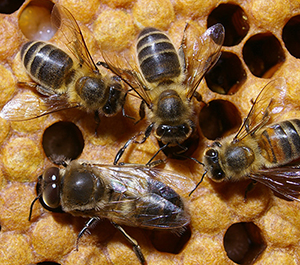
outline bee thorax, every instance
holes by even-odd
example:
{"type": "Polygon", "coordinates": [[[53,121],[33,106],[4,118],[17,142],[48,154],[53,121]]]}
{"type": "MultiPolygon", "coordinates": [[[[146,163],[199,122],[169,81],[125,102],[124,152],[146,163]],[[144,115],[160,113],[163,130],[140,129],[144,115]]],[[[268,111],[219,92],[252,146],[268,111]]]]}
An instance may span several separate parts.
{"type": "Polygon", "coordinates": [[[160,95],[158,101],[156,112],[158,117],[160,117],[164,120],[171,120],[178,119],[178,117],[181,117],[184,113],[185,115],[185,108],[183,102],[178,93],[174,90],[164,90],[160,95]]]}
{"type": "Polygon", "coordinates": [[[233,171],[239,171],[247,169],[247,168],[253,164],[255,157],[253,150],[245,146],[233,146],[229,148],[228,147],[226,154],[225,153],[226,162],[227,166],[228,164],[228,169],[232,170],[233,171]]]}
{"type": "Polygon", "coordinates": [[[63,200],[64,205],[72,205],[78,207],[86,205],[92,203],[92,204],[99,200],[103,194],[104,190],[104,186],[100,178],[96,178],[91,172],[85,171],[73,171],[66,173],[65,177],[64,182],[69,184],[63,186],[63,200]]]}
{"type": "Polygon", "coordinates": [[[79,78],[75,85],[75,87],[76,91],[81,98],[90,109],[93,109],[93,106],[99,107],[99,104],[103,104],[106,98],[105,92],[106,93],[107,92],[105,83],[104,82],[101,78],[85,76],[81,77],[83,78],[79,78]]]}

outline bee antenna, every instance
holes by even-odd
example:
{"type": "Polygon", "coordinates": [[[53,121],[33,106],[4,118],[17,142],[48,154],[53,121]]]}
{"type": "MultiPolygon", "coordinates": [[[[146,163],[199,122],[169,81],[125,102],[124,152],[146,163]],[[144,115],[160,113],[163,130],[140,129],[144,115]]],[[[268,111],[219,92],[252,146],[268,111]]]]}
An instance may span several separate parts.
{"type": "Polygon", "coordinates": [[[202,176],[201,179],[197,184],[195,188],[189,193],[189,196],[193,195],[192,194],[198,187],[202,182],[204,178],[205,174],[206,176],[207,171],[205,171],[202,176]]]}
{"type": "Polygon", "coordinates": [[[28,221],[32,220],[31,219],[33,208],[34,203],[38,200],[39,200],[42,195],[42,193],[40,193],[32,202],[30,208],[29,216],[28,221]]]}
{"type": "Polygon", "coordinates": [[[203,166],[205,166],[204,163],[200,162],[200,161],[193,157],[187,156],[183,154],[176,154],[176,156],[182,157],[190,159],[195,162],[203,166]]]}

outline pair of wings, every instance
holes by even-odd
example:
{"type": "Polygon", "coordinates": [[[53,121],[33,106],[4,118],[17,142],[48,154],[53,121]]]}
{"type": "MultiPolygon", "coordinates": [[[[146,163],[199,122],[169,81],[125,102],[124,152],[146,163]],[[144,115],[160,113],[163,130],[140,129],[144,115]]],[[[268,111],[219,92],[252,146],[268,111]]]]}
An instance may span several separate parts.
{"type": "Polygon", "coordinates": [[[119,224],[125,224],[131,226],[137,226],[147,228],[172,229],[180,228],[188,224],[190,220],[189,215],[185,209],[180,209],[178,212],[178,207],[170,206],[173,204],[167,199],[169,193],[174,199],[175,191],[179,197],[187,196],[189,192],[195,185],[193,181],[188,178],[167,170],[155,168],[151,168],[139,165],[133,165],[115,166],[99,164],[80,160],[70,162],[70,166],[74,163],[85,163],[85,166],[92,168],[94,173],[98,174],[113,187],[113,192],[122,194],[122,199],[118,200],[106,201],[97,214],[100,217],[106,217],[119,224]],[[157,210],[163,204],[172,207],[172,213],[165,214],[157,210]],[[163,195],[159,195],[154,191],[151,192],[151,187],[150,183],[156,182],[156,187],[160,187],[163,195]],[[159,196],[159,206],[153,201],[148,201],[147,198],[153,198],[152,195],[159,196]],[[137,207],[125,215],[123,210],[130,209],[131,203],[137,207]]]}
{"type": "MultiPolygon", "coordinates": [[[[16,97],[14,98],[4,106],[0,113],[0,117],[1,117],[7,120],[16,121],[30,120],[36,118],[55,112],[67,109],[80,107],[82,105],[78,102],[69,102],[67,94],[57,95],[52,95],[48,97],[42,97],[31,93],[24,96],[16,97]]],[[[59,29],[57,33],[62,35],[61,39],[64,46],[66,46],[75,63],[77,63],[82,66],[89,68],[91,72],[99,72],[99,71],[90,54],[79,26],[71,13],[64,7],[56,3],[53,8],[51,15],[52,26],[59,29]]],[[[20,81],[20,85],[24,85],[24,83],[20,81]]]]}
{"type": "MultiPolygon", "coordinates": [[[[255,134],[266,125],[277,120],[284,108],[284,100],[286,93],[286,82],[284,78],[276,78],[265,85],[259,93],[255,100],[252,102],[252,106],[238,133],[233,137],[233,142],[242,140],[255,134]]],[[[300,201],[298,197],[300,194],[300,167],[290,166],[281,166],[283,167],[265,168],[251,173],[249,177],[254,180],[263,184],[278,193],[289,199],[300,201]]]]}
{"type": "MultiPolygon", "coordinates": [[[[207,29],[203,35],[199,39],[197,43],[189,43],[188,34],[189,24],[186,24],[180,49],[184,52],[187,69],[186,77],[184,84],[186,87],[186,97],[190,100],[193,96],[204,75],[213,67],[218,60],[221,54],[221,48],[223,44],[225,35],[224,27],[220,24],[216,24],[207,29]],[[190,50],[192,50],[192,55],[187,59],[190,50]]],[[[130,62],[125,58],[121,57],[117,57],[107,52],[102,51],[105,62],[107,66],[112,72],[118,76],[137,93],[140,98],[145,102],[148,107],[152,105],[152,100],[153,100],[148,92],[149,88],[140,71],[135,59],[134,58],[135,63],[130,62]]]]}
{"type": "Polygon", "coordinates": [[[286,94],[286,82],[284,78],[276,78],[265,85],[261,90],[255,100],[252,100],[252,106],[248,114],[239,130],[235,136],[234,135],[233,141],[240,141],[249,136],[251,136],[258,132],[261,128],[271,121],[275,121],[280,114],[284,107],[284,101],[286,94]]]}

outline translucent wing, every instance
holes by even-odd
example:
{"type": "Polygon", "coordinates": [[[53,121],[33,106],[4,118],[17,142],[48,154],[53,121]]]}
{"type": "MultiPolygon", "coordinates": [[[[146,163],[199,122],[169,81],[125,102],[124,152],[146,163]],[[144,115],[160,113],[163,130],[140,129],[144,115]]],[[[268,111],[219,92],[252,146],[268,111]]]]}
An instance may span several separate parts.
{"type": "Polygon", "coordinates": [[[260,170],[254,174],[251,174],[250,178],[265,185],[274,191],[280,194],[289,199],[294,200],[300,201],[299,197],[300,193],[300,168],[294,167],[283,167],[279,168],[273,168],[260,170]]]}
{"type": "Polygon", "coordinates": [[[252,103],[253,104],[247,116],[235,137],[234,138],[234,142],[242,139],[248,135],[252,135],[270,120],[270,118],[280,113],[284,106],[283,101],[286,91],[286,82],[284,78],[276,78],[265,85],[260,92],[256,98],[252,103]]]}
{"type": "Polygon", "coordinates": [[[33,94],[22,93],[21,95],[22,96],[18,95],[6,104],[2,109],[0,113],[0,117],[1,117],[7,120],[16,121],[21,121],[28,120],[36,118],[58,111],[67,109],[80,107],[80,104],[68,102],[67,98],[63,95],[54,95],[47,97],[39,97],[33,94]]]}
{"type": "MultiPolygon", "coordinates": [[[[204,34],[200,37],[199,42],[193,44],[192,50],[193,50],[192,58],[188,60],[187,69],[187,76],[188,74],[187,85],[188,89],[187,94],[187,98],[191,99],[199,84],[204,76],[215,64],[218,60],[221,54],[221,48],[224,42],[225,30],[223,26],[219,23],[212,26],[206,30],[204,34]]],[[[187,30],[185,30],[182,47],[185,55],[187,56],[189,47],[187,40],[185,36],[187,30]]]]}
{"type": "Polygon", "coordinates": [[[134,58],[132,58],[131,62],[123,56],[117,55],[107,51],[102,50],[102,55],[106,64],[101,64],[106,66],[105,67],[109,69],[116,75],[122,79],[129,87],[133,89],[140,98],[145,102],[149,108],[152,102],[152,101],[148,92],[147,92],[149,88],[147,87],[147,83],[140,71],[136,63],[134,58]]]}
{"type": "Polygon", "coordinates": [[[149,228],[174,229],[182,227],[188,224],[190,220],[188,213],[184,208],[183,202],[179,194],[171,187],[154,178],[160,176],[169,183],[174,178],[173,185],[178,191],[183,192],[187,195],[189,191],[195,184],[190,180],[169,171],[138,166],[113,166],[97,165],[93,164],[92,167],[97,168],[101,173],[107,177],[113,190],[110,195],[111,200],[105,203],[105,206],[99,210],[99,216],[104,212],[106,217],[120,224],[149,228]],[[184,185],[179,184],[186,181],[184,185]]]}
{"type": "Polygon", "coordinates": [[[93,71],[98,72],[98,69],[93,60],[89,52],[81,31],[75,19],[71,13],[64,7],[56,3],[53,8],[51,16],[52,21],[53,25],[57,27],[62,34],[64,39],[63,42],[67,47],[71,53],[78,61],[80,65],[85,65],[93,71]]]}

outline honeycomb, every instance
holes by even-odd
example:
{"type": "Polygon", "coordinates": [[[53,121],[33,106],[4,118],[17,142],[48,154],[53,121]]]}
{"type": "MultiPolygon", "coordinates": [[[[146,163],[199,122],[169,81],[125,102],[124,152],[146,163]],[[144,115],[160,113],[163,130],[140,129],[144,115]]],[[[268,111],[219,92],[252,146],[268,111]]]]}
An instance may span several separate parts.
{"type": "MultiPolygon", "coordinates": [[[[300,2],[296,0],[234,0],[228,1],[172,0],[102,0],[62,0],[58,2],[68,8],[78,21],[90,51],[95,61],[102,59],[99,46],[121,54],[134,54],[134,43],[139,30],[146,26],[156,27],[167,32],[175,44],[179,46],[186,21],[196,26],[203,32],[207,27],[219,22],[225,26],[226,35],[221,58],[201,83],[198,89],[207,105],[197,107],[199,118],[199,138],[192,156],[202,162],[203,150],[211,141],[235,133],[251,107],[251,101],[268,81],[277,77],[284,77],[287,82],[287,97],[281,119],[299,116],[298,97],[300,58],[299,42],[300,18],[300,2]]],[[[77,252],[75,246],[77,235],[87,220],[64,213],[47,211],[38,203],[34,204],[32,220],[28,221],[30,204],[36,196],[36,179],[48,167],[53,165],[49,158],[52,154],[61,153],[72,159],[98,160],[102,163],[111,164],[117,151],[130,137],[146,129],[147,120],[136,125],[120,113],[113,117],[101,117],[100,126],[95,137],[95,123],[93,115],[74,109],[54,113],[28,121],[10,122],[0,118],[0,227],[0,264],[140,264],[131,247],[119,232],[115,230],[108,220],[102,220],[90,229],[91,234],[81,237],[77,252]]],[[[276,197],[267,187],[259,184],[244,198],[249,181],[230,183],[215,183],[206,178],[190,198],[184,194],[191,217],[191,223],[181,235],[163,231],[151,231],[138,228],[125,227],[126,231],[139,242],[148,264],[300,264],[300,203],[276,197]]],[[[1,108],[14,97],[23,99],[35,93],[31,90],[17,86],[17,81],[30,81],[20,61],[20,48],[29,39],[50,39],[55,33],[49,26],[50,11],[53,4],[47,0],[37,1],[11,1],[0,5],[0,85],[1,89],[0,104],[1,108]]],[[[152,134],[144,144],[131,146],[122,157],[121,161],[145,164],[160,147],[152,134]]],[[[166,164],[161,166],[189,177],[194,185],[199,181],[205,169],[191,160],[168,159],[166,164]]],[[[129,96],[125,108],[128,115],[138,118],[139,99],[129,96]]],[[[50,41],[58,45],[59,41],[55,36],[50,41]]],[[[165,158],[163,153],[157,158],[165,158]]]]}

